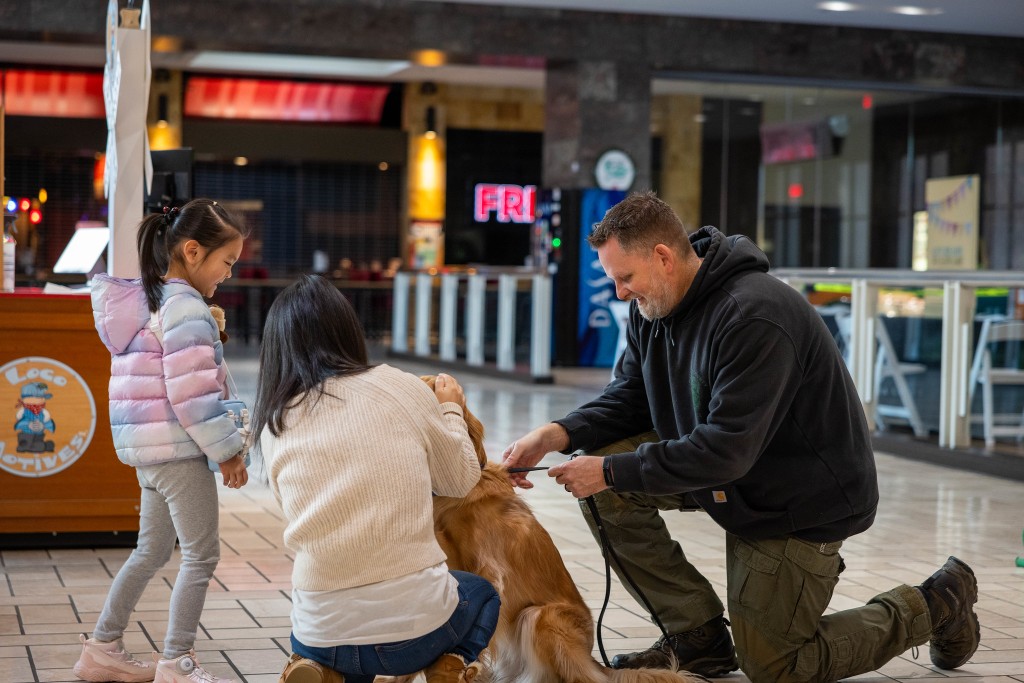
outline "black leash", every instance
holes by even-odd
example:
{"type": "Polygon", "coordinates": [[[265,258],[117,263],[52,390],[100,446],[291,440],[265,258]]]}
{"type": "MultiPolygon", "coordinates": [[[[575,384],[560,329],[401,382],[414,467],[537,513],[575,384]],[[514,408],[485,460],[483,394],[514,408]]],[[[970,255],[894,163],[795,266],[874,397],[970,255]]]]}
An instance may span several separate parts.
{"type": "MultiPolygon", "coordinates": [[[[610,599],[611,581],[611,571],[610,558],[614,561],[622,576],[633,590],[640,598],[647,610],[667,641],[669,637],[668,632],[645,595],[632,579],[615,552],[605,530],[593,496],[583,499],[590,511],[598,531],[602,554],[605,564],[605,573],[606,583],[604,600],[600,611],[596,629],[598,646],[605,666],[611,668],[610,663],[604,648],[602,635],[603,621],[610,599]]],[[[511,473],[520,473],[550,469],[547,467],[516,467],[507,469],[511,473]]],[[[569,459],[575,458],[577,454],[572,454],[569,459]]]]}
{"type": "Polygon", "coordinates": [[[611,571],[610,558],[614,561],[622,576],[633,590],[641,599],[647,610],[667,641],[669,636],[665,627],[658,617],[654,609],[644,594],[632,579],[615,552],[605,530],[593,496],[589,496],[584,500],[594,520],[599,536],[602,553],[605,563],[606,584],[604,601],[600,611],[596,629],[598,646],[605,666],[611,667],[603,645],[602,630],[603,619],[610,599],[611,581],[611,571]]]}

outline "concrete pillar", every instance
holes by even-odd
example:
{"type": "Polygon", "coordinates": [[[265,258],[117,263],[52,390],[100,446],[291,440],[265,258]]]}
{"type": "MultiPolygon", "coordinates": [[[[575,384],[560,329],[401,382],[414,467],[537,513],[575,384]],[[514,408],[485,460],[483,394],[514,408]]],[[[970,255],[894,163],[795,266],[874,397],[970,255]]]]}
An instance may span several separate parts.
{"type": "Polygon", "coordinates": [[[553,61],[548,64],[546,75],[543,186],[570,189],[596,187],[594,167],[601,154],[611,149],[621,150],[630,156],[636,169],[636,177],[630,190],[650,189],[651,185],[650,125],[651,117],[651,75],[648,65],[607,61],[553,61]]]}
{"type": "Polygon", "coordinates": [[[699,96],[675,94],[656,98],[655,105],[661,124],[662,158],[659,196],[676,211],[689,233],[700,227],[701,205],[702,137],[702,124],[699,117],[702,112],[702,101],[699,96]]]}

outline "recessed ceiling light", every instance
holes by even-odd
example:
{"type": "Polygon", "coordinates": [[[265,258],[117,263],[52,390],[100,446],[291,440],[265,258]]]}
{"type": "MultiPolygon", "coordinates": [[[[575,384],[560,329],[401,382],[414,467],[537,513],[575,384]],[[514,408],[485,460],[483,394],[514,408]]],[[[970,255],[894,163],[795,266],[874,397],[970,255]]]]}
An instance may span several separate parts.
{"type": "Polygon", "coordinates": [[[861,6],[853,3],[840,1],[829,1],[825,2],[820,2],[816,5],[820,10],[839,12],[856,11],[862,9],[861,6]]]}
{"type": "Polygon", "coordinates": [[[895,13],[910,16],[932,16],[944,13],[944,10],[940,8],[928,8],[917,6],[905,5],[907,6],[898,6],[890,7],[888,11],[895,13]]]}

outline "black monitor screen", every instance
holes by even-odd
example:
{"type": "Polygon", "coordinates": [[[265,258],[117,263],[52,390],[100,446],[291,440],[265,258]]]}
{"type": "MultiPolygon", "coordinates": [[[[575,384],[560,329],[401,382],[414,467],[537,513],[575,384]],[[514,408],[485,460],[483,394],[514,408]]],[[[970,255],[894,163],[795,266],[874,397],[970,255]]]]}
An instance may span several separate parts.
{"type": "Polygon", "coordinates": [[[194,191],[193,178],[193,152],[191,148],[151,151],[153,174],[151,189],[146,201],[146,212],[159,212],[166,206],[181,206],[193,198],[194,191]]]}

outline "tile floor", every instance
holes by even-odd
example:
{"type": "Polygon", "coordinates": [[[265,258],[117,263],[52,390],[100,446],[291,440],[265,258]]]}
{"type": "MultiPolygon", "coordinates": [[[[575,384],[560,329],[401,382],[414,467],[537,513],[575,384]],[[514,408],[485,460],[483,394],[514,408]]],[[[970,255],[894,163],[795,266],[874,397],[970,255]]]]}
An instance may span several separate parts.
{"type": "MultiPolygon", "coordinates": [[[[909,652],[857,681],[934,681],[955,678],[988,683],[1024,681],[1024,569],[1016,568],[1013,560],[1024,553],[1021,543],[1024,508],[1024,484],[878,454],[882,502],[874,528],[849,540],[842,551],[848,565],[829,609],[854,607],[899,583],[917,584],[953,553],[971,564],[979,578],[980,598],[977,608],[982,624],[982,646],[968,665],[952,673],[932,668],[925,647],[916,660],[909,652]]],[[[221,489],[222,558],[209,592],[195,646],[200,659],[214,673],[250,683],[274,683],[288,655],[291,557],[282,542],[282,518],[266,488],[251,484],[239,492],[221,489]]],[[[128,549],[0,550],[0,683],[75,681],[71,670],[80,650],[76,634],[92,628],[110,583],[129,550],[128,549]]],[[[492,459],[497,459],[506,443],[535,425],[561,415],[596,394],[607,373],[560,369],[554,386],[537,386],[466,374],[460,376],[470,404],[488,428],[487,445],[492,459]]],[[[543,482],[524,494],[562,552],[566,563],[596,615],[604,594],[603,562],[580,516],[576,502],[556,486],[543,482]]],[[[668,515],[670,527],[693,561],[724,594],[724,538],[719,528],[698,512],[668,515]]],[[[125,639],[128,649],[141,654],[159,648],[166,626],[168,596],[177,571],[174,558],[142,598],[125,639]]],[[[614,580],[612,601],[604,621],[604,639],[608,655],[649,646],[658,632],[614,580]]],[[[249,354],[235,358],[232,366],[243,396],[252,396],[257,362],[249,354]]],[[[748,680],[738,672],[723,680],[740,682],[748,680]]],[[[396,363],[416,373],[430,369],[396,363]]]]}

